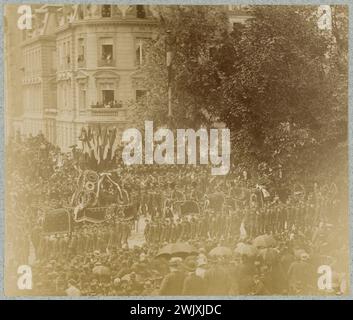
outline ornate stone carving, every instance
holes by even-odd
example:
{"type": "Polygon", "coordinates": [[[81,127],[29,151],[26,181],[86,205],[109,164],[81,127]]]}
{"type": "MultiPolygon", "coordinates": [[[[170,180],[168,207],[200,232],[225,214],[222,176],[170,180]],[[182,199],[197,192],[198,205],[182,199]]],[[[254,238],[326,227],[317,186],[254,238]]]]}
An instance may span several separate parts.
{"type": "Polygon", "coordinates": [[[123,18],[125,18],[127,13],[129,10],[131,6],[129,5],[117,5],[117,6],[121,13],[123,18]]]}
{"type": "Polygon", "coordinates": [[[89,75],[86,73],[82,71],[78,71],[76,74],[76,78],[75,76],[77,82],[81,85],[82,83],[82,85],[86,85],[88,81],[89,75]]]}
{"type": "Polygon", "coordinates": [[[106,70],[101,70],[94,73],[93,75],[94,79],[95,77],[96,83],[107,82],[114,82],[116,85],[119,81],[120,77],[118,73],[114,71],[106,70]]]}

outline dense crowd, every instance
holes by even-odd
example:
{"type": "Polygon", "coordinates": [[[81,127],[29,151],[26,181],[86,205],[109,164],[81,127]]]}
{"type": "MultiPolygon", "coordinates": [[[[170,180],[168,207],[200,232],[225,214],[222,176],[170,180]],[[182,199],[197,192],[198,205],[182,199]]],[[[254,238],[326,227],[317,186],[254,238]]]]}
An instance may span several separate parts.
{"type": "Polygon", "coordinates": [[[79,163],[71,153],[63,154],[40,136],[14,140],[8,147],[6,155],[8,172],[6,182],[7,212],[6,219],[7,237],[11,237],[11,241],[7,241],[7,287],[13,290],[17,275],[17,265],[30,264],[33,270],[33,295],[229,295],[302,294],[344,294],[348,273],[347,209],[338,194],[314,184],[304,192],[293,192],[292,188],[277,188],[269,184],[264,191],[257,184],[258,177],[245,178],[234,173],[225,178],[210,177],[208,168],[181,166],[140,166],[125,168],[118,164],[114,174],[120,186],[129,193],[134,213],[128,219],[121,210],[104,222],[98,223],[85,222],[74,224],[69,232],[46,233],[43,226],[47,212],[54,208],[68,207],[79,176],[79,163]],[[333,271],[333,284],[331,289],[319,290],[317,283],[319,275],[318,268],[323,265],[329,265],[333,271]],[[192,206],[185,211],[181,205],[187,203],[192,206]],[[257,244],[259,237],[269,240],[257,244]]]}

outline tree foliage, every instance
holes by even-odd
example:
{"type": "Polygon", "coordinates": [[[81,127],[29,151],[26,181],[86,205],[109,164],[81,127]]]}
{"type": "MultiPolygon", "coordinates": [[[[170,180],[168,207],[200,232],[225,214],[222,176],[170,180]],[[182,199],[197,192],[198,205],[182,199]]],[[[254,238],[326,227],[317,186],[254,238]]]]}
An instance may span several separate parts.
{"type": "Polygon", "coordinates": [[[346,6],[333,6],[333,32],[319,30],[317,26],[316,6],[253,6],[248,23],[230,32],[226,12],[222,6],[169,6],[162,9],[159,36],[151,43],[144,71],[149,94],[148,103],[139,107],[141,119],[152,119],[160,125],[167,123],[167,69],[165,63],[165,30],[170,30],[175,39],[173,66],[173,124],[177,127],[198,127],[203,124],[211,125],[214,120],[224,121],[231,130],[234,161],[251,169],[257,168],[260,163],[266,163],[272,168],[282,167],[289,176],[311,179],[319,179],[319,172],[332,176],[343,173],[347,164],[347,121],[348,87],[347,66],[348,28],[346,6]]]}
{"type": "Polygon", "coordinates": [[[166,36],[167,30],[171,32],[171,36],[174,40],[173,51],[173,78],[172,82],[173,92],[173,119],[175,127],[197,127],[207,121],[206,105],[218,99],[219,93],[217,89],[222,84],[218,75],[219,71],[218,61],[210,60],[210,51],[222,46],[224,38],[227,34],[228,22],[225,11],[219,7],[213,6],[179,6],[159,6],[160,19],[158,37],[151,41],[147,56],[147,62],[142,70],[146,76],[145,85],[149,92],[147,105],[140,105],[139,111],[140,119],[152,119],[159,125],[167,124],[168,88],[168,74],[166,64],[166,36]]]}

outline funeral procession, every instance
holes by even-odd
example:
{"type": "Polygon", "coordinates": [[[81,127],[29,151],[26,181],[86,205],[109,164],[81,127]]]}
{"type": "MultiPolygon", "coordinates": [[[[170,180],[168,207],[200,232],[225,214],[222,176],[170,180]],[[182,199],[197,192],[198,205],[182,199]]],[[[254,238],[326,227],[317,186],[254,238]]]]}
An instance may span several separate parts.
{"type": "Polygon", "coordinates": [[[5,291],[8,296],[339,296],[349,294],[348,133],[348,8],[342,5],[263,6],[259,5],[191,5],[37,4],[10,4],[4,5],[5,111],[5,291]]]}

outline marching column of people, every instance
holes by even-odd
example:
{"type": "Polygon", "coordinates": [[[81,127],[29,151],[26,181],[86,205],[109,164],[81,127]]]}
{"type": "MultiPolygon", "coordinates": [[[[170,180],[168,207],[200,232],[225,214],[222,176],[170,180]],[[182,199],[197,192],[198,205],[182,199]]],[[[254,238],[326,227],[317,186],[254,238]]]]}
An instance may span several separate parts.
{"type": "Polygon", "coordinates": [[[128,240],[131,234],[133,223],[127,220],[116,220],[116,222],[112,224],[104,224],[99,226],[91,225],[87,225],[86,227],[76,228],[72,233],[42,234],[33,241],[33,235],[32,238],[32,242],[38,259],[53,259],[61,257],[72,257],[76,255],[89,253],[97,251],[102,253],[124,247],[128,247],[128,240]]]}
{"type": "Polygon", "coordinates": [[[235,214],[220,214],[218,215],[207,213],[203,215],[184,216],[173,219],[174,218],[153,218],[147,221],[144,233],[146,242],[150,244],[156,244],[168,242],[188,241],[191,240],[212,238],[217,239],[223,238],[224,239],[232,238],[239,230],[241,218],[235,214]]]}
{"type": "Polygon", "coordinates": [[[312,282],[317,278],[317,266],[326,265],[332,266],[334,294],[341,292],[338,285],[348,270],[348,252],[345,226],[346,208],[338,195],[333,197],[315,187],[304,194],[292,196],[280,202],[276,197],[261,204],[249,201],[249,194],[253,189],[255,179],[244,181],[233,173],[223,179],[210,176],[206,167],[160,166],[122,167],[117,169],[120,183],[131,195],[133,212],[143,216],[147,220],[144,234],[146,242],[137,248],[129,244],[134,223],[117,218],[101,223],[79,223],[74,225],[71,233],[43,234],[36,212],[32,213],[30,208],[41,208],[42,212],[67,206],[68,198],[76,184],[76,163],[68,156],[64,156],[40,136],[15,143],[10,147],[6,164],[11,164],[7,181],[7,233],[11,240],[7,242],[8,265],[6,269],[13,273],[10,283],[16,288],[18,265],[29,264],[33,267],[34,294],[44,295],[196,295],[275,294],[298,294],[317,293],[317,289],[312,282]],[[260,249],[251,256],[234,252],[239,242],[251,246],[253,239],[262,234],[272,235],[277,243],[271,247],[260,249]],[[166,243],[184,242],[196,248],[189,256],[174,254],[162,257],[158,254],[166,243]],[[191,200],[199,203],[200,213],[185,215],[175,209],[173,202],[191,200]],[[230,251],[229,255],[213,256],[210,252],[219,246],[227,246],[230,251]],[[36,259],[30,260],[32,243],[36,259]]]}
{"type": "Polygon", "coordinates": [[[224,210],[220,209],[220,212],[213,212],[206,210],[205,213],[181,216],[163,217],[151,217],[151,219],[146,219],[146,226],[144,232],[146,242],[150,244],[167,243],[182,241],[205,239],[230,240],[239,237],[240,227],[243,224],[245,231],[250,238],[263,234],[274,234],[294,230],[305,232],[308,229],[314,226],[318,226],[320,222],[331,222],[332,215],[338,215],[338,208],[334,202],[324,201],[318,204],[310,200],[299,200],[301,201],[290,200],[286,204],[280,203],[265,204],[262,208],[238,208],[234,210],[224,210]]]}

